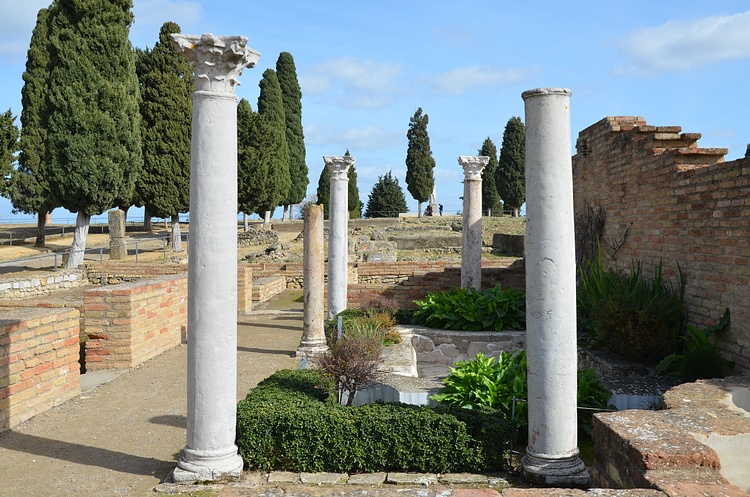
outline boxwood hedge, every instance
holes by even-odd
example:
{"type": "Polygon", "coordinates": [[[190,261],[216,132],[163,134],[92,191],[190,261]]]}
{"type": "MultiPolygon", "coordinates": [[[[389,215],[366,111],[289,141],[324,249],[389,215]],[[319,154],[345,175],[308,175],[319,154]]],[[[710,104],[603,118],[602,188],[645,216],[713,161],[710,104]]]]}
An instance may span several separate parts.
{"type": "Polygon", "coordinates": [[[507,467],[508,447],[515,432],[514,425],[496,411],[377,403],[356,407],[348,407],[335,403],[332,382],[315,370],[282,370],[263,381],[238,404],[237,429],[237,444],[241,455],[249,469],[315,472],[325,471],[336,472],[413,471],[438,473],[498,471],[507,467]]]}

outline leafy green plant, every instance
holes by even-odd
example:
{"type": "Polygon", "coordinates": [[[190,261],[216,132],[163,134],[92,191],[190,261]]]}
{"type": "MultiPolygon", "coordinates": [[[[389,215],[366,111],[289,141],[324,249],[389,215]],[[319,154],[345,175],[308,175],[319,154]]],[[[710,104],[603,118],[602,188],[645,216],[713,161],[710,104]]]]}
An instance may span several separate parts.
{"type": "Polygon", "coordinates": [[[432,395],[432,399],[442,404],[469,409],[473,409],[483,406],[498,410],[510,419],[512,413],[514,398],[521,401],[516,404],[515,413],[515,422],[519,428],[527,425],[527,413],[525,400],[527,396],[526,381],[526,355],[524,350],[513,353],[501,351],[497,358],[477,353],[475,360],[458,362],[450,370],[450,374],[444,381],[444,386],[438,394],[432,395]]]}
{"type": "Polygon", "coordinates": [[[264,380],[239,403],[237,414],[237,447],[247,466],[252,469],[268,470],[352,472],[395,471],[414,471],[435,473],[496,471],[505,463],[509,445],[515,435],[513,425],[498,412],[482,408],[471,411],[440,406],[435,407],[377,403],[359,407],[346,407],[331,401],[332,382],[318,370],[282,370],[264,380]]]}
{"type": "Polygon", "coordinates": [[[676,350],[679,343],[679,336],[684,325],[684,292],[685,278],[678,264],[679,277],[677,287],[664,279],[662,261],[654,268],[653,277],[649,278],[644,274],[641,262],[634,262],[629,273],[618,270],[605,270],[603,266],[601,246],[595,261],[588,261],[588,270],[581,270],[581,284],[577,295],[578,305],[579,330],[590,346],[599,347],[622,355],[625,359],[647,363],[655,363],[676,350]]]}
{"type": "MultiPolygon", "coordinates": [[[[521,350],[513,353],[501,352],[497,359],[478,353],[474,360],[458,362],[454,367],[450,368],[451,373],[444,381],[444,386],[439,393],[430,397],[442,404],[466,409],[489,408],[498,410],[505,416],[510,417],[513,413],[517,428],[522,429],[528,425],[527,388],[527,363],[525,351],[521,350]],[[515,398],[515,409],[513,405],[515,398]]],[[[577,397],[578,407],[588,408],[579,410],[578,423],[579,429],[586,433],[591,434],[591,419],[595,410],[607,408],[611,394],[596,376],[593,368],[577,370],[577,397]]]]}
{"type": "Polygon", "coordinates": [[[364,309],[347,309],[338,314],[334,319],[328,321],[325,328],[328,346],[332,346],[337,341],[337,334],[338,318],[341,317],[342,323],[342,337],[352,337],[365,335],[381,341],[384,345],[388,345],[401,342],[401,336],[395,328],[396,323],[395,312],[380,308],[366,308],[364,309]]]}
{"type": "Polygon", "coordinates": [[[524,330],[526,326],[525,317],[525,292],[511,288],[502,289],[498,284],[494,287],[483,291],[478,291],[472,288],[454,288],[448,291],[431,293],[427,295],[424,301],[414,301],[418,308],[413,315],[413,323],[436,328],[453,330],[472,331],[492,330],[496,331],[509,330],[524,330]]]}
{"type": "Polygon", "coordinates": [[[682,337],[683,343],[683,352],[670,354],[663,359],[657,367],[657,371],[675,376],[686,382],[691,382],[698,379],[717,378],[723,378],[725,369],[731,367],[732,363],[722,358],[719,353],[717,345],[718,335],[730,325],[730,311],[727,307],[722,318],[713,326],[703,329],[691,325],[687,326],[687,334],[682,337]]]}

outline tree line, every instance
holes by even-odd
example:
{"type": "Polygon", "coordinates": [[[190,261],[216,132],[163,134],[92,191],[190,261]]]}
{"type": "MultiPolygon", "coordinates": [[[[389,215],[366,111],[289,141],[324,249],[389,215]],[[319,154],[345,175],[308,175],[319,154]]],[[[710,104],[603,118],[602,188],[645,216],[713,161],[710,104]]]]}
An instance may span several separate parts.
{"type": "MultiPolygon", "coordinates": [[[[133,22],[132,1],[92,0],[85,2],[54,0],[49,7],[39,10],[30,43],[23,80],[20,128],[10,110],[0,115],[0,194],[10,199],[15,211],[38,215],[37,246],[44,246],[46,214],[60,206],[77,213],[72,252],[65,267],[77,267],[82,261],[91,216],[115,207],[144,206],[144,224],[153,216],[172,219],[172,250],[181,251],[179,214],[189,210],[192,71],[186,59],[176,51],[169,35],[181,32],[177,23],[165,22],[152,49],[132,48],[128,32],[133,22]]],[[[256,112],[245,98],[239,101],[237,110],[238,152],[238,212],[264,214],[267,221],[276,206],[284,206],[284,218],[292,218],[292,205],[303,202],[309,181],[301,116],[301,91],[292,54],[282,51],[275,66],[262,74],[256,112]]],[[[478,153],[492,158],[483,175],[483,209],[497,211],[501,197],[507,206],[518,208],[523,202],[523,123],[516,117],[507,124],[499,157],[489,137],[478,153]]],[[[434,163],[427,132],[428,116],[419,109],[410,120],[406,158],[408,191],[420,204],[428,200],[434,189],[434,163]]],[[[390,172],[380,177],[370,193],[364,216],[380,217],[406,211],[406,200],[398,181],[390,172]]],[[[361,217],[363,207],[358,190],[356,169],[349,168],[349,217],[361,217]]],[[[318,183],[317,200],[328,214],[330,172],[324,167],[318,183]]]]}

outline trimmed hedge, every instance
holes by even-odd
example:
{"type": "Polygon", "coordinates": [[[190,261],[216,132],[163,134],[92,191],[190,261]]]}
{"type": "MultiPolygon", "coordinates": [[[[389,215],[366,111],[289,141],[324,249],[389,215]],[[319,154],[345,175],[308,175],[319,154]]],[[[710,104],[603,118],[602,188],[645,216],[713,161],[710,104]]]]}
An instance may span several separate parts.
{"type": "Polygon", "coordinates": [[[315,370],[282,370],[263,381],[238,405],[237,428],[237,446],[248,468],[263,470],[285,470],[301,472],[338,472],[413,471],[439,473],[496,471],[507,467],[508,446],[515,433],[514,425],[495,411],[376,403],[357,407],[348,407],[335,403],[332,382],[315,370]]]}

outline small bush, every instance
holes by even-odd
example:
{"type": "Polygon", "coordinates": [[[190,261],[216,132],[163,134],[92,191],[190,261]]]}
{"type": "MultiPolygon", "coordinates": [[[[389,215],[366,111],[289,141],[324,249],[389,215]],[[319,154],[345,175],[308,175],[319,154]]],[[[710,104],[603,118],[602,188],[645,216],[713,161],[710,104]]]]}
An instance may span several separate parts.
{"type": "Polygon", "coordinates": [[[263,470],[355,472],[392,471],[412,471],[438,473],[467,471],[476,472],[500,469],[507,454],[507,448],[515,434],[512,425],[499,413],[482,409],[471,411],[449,408],[377,403],[359,407],[346,407],[330,401],[330,381],[317,370],[292,371],[279,372],[261,383],[238,404],[237,425],[237,446],[248,468],[263,470]]]}
{"type": "Polygon", "coordinates": [[[364,334],[378,339],[386,345],[401,342],[401,337],[395,328],[396,323],[395,312],[379,308],[368,308],[366,309],[347,309],[338,314],[335,318],[326,322],[326,336],[329,347],[336,343],[337,337],[338,316],[342,317],[342,337],[351,336],[359,336],[364,334]]]}
{"type": "Polygon", "coordinates": [[[381,355],[383,346],[382,337],[371,335],[372,328],[364,326],[356,328],[358,333],[344,336],[341,340],[336,342],[321,356],[317,359],[320,369],[335,382],[338,389],[338,402],[342,401],[343,394],[347,393],[347,405],[352,405],[356,393],[371,386],[379,376],[379,367],[382,363],[381,355]]]}
{"type": "Polygon", "coordinates": [[[503,289],[498,285],[490,289],[481,291],[470,288],[461,289],[457,288],[442,292],[429,293],[424,301],[414,301],[418,308],[413,315],[413,323],[436,328],[452,330],[471,331],[492,330],[496,331],[511,330],[525,330],[526,326],[525,315],[525,292],[511,288],[503,289]]]}
{"type": "Polygon", "coordinates": [[[662,278],[662,262],[654,269],[653,279],[644,276],[641,262],[634,263],[629,274],[619,270],[608,271],[603,268],[601,249],[596,261],[588,261],[588,271],[581,271],[581,286],[578,293],[579,330],[590,346],[599,347],[619,354],[628,360],[646,363],[655,363],[676,350],[684,323],[684,277],[681,270],[677,288],[662,278]]]}

